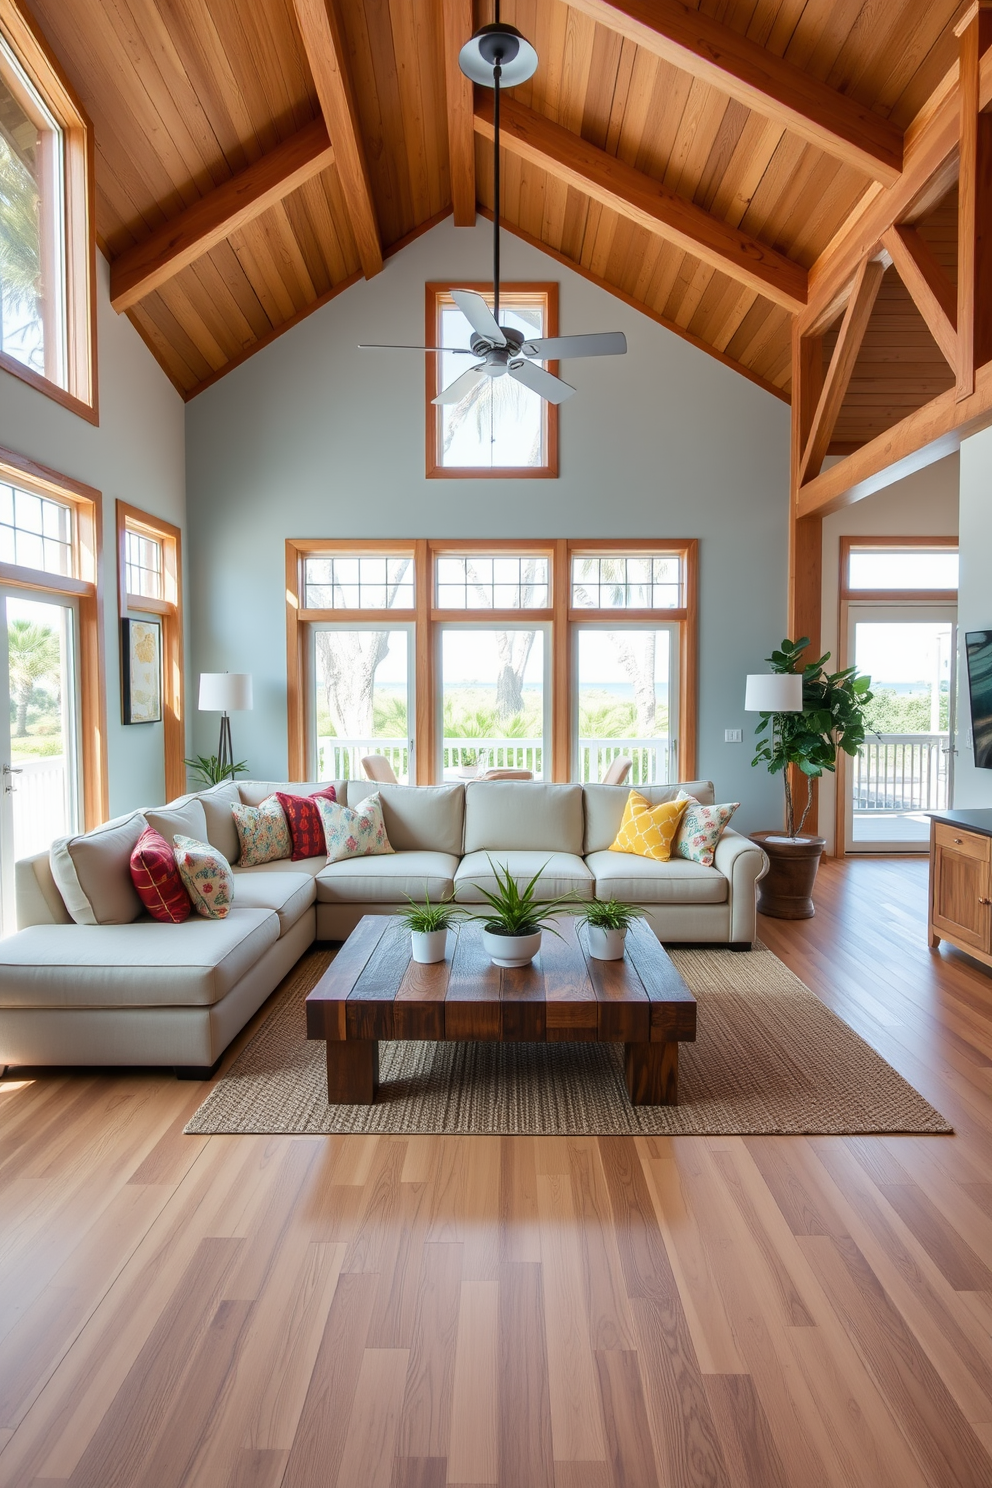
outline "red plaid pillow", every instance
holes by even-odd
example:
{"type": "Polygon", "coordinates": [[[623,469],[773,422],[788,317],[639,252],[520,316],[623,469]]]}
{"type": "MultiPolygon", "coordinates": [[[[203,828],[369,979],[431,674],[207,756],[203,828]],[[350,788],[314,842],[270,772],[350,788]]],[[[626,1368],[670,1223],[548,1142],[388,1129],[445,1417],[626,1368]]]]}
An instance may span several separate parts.
{"type": "Polygon", "coordinates": [[[152,917],[159,921],[176,924],[181,923],[189,917],[192,906],[178,871],[173,850],[159,832],[149,827],[139,837],[130,857],[130,873],[139,898],[152,917]]]}
{"type": "Polygon", "coordinates": [[[326,855],[327,847],[322,821],[316,802],[317,796],[336,802],[336,790],[332,785],[309,796],[300,796],[277,792],[276,797],[288,822],[292,844],[292,861],[326,855]]]}

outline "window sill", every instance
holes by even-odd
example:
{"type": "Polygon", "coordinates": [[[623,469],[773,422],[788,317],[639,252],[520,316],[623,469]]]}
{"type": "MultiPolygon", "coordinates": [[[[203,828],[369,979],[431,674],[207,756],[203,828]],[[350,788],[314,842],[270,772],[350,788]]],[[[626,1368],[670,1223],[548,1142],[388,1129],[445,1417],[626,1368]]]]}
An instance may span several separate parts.
{"type": "Polygon", "coordinates": [[[6,353],[0,351],[0,369],[19,379],[83,419],[95,426],[99,426],[99,413],[97,400],[95,396],[91,405],[29,368],[6,353]]]}

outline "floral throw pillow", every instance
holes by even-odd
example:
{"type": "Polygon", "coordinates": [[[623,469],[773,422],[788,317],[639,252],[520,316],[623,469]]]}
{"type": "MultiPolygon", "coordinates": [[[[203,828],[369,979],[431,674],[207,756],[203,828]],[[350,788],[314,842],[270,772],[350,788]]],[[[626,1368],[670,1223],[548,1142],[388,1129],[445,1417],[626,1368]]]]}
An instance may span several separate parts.
{"type": "Polygon", "coordinates": [[[272,795],[264,799],[258,807],[236,804],[231,807],[240,845],[240,864],[245,867],[256,866],[272,861],[291,858],[293,848],[288,821],[276,795],[272,795]]]}
{"type": "Polygon", "coordinates": [[[683,858],[709,866],[713,866],[715,850],[721,836],[738,806],[739,802],[714,805],[704,805],[684,791],[680,791],[676,801],[684,801],[686,805],[674,846],[675,853],[683,858]]]}
{"type": "Polygon", "coordinates": [[[336,802],[336,791],[332,785],[310,796],[302,796],[276,792],[276,799],[286,817],[292,842],[291,860],[295,861],[324,855],[326,850],[323,825],[318,808],[320,801],[336,802]]]}
{"type": "Polygon", "coordinates": [[[150,827],[141,834],[130,856],[130,873],[135,888],[142,903],[154,919],[166,923],[180,924],[191,914],[191,904],[178,870],[173,850],[158,831],[150,827]]]}
{"type": "Polygon", "coordinates": [[[175,839],[175,860],[180,876],[195,910],[200,916],[210,919],[227,918],[234,897],[234,878],[228,861],[214,847],[179,834],[175,839]]]}
{"type": "Polygon", "coordinates": [[[355,811],[321,797],[316,798],[326,841],[326,852],[329,863],[349,858],[394,853],[386,835],[379,792],[370,793],[355,811]]]}

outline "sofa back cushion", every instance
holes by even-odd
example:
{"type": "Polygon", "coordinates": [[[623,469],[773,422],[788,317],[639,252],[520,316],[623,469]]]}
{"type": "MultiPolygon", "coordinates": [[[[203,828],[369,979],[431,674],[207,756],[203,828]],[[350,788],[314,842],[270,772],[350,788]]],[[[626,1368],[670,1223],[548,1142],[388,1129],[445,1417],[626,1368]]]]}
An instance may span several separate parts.
{"type": "Polygon", "coordinates": [[[229,863],[236,863],[239,858],[240,844],[232,813],[232,806],[243,804],[238,786],[234,781],[226,781],[198,792],[198,798],[203,808],[206,822],[206,841],[219,850],[229,863]]]}
{"type": "MultiPolygon", "coordinates": [[[[616,838],[630,791],[630,785],[607,785],[596,783],[582,787],[585,811],[584,853],[608,850],[616,838]]],[[[680,790],[687,792],[704,805],[714,804],[714,786],[709,780],[653,786],[638,786],[637,790],[653,806],[675,800],[680,790]]]]}
{"type": "Polygon", "coordinates": [[[205,810],[199,798],[193,794],[176,800],[158,808],[146,808],[143,814],[148,824],[163,837],[171,849],[177,835],[192,837],[199,841],[206,841],[207,833],[205,810]]]}
{"type": "MultiPolygon", "coordinates": [[[[541,782],[499,781],[474,781],[467,784],[465,799],[465,853],[483,850],[557,851],[582,854],[583,828],[582,786],[576,784],[549,784],[541,782]]],[[[627,790],[621,793],[626,800],[627,790]]]]}
{"type": "Polygon", "coordinates": [[[378,792],[388,841],[395,851],[439,851],[461,856],[463,842],[465,789],[459,783],[427,787],[385,784],[368,780],[350,780],[347,789],[347,805],[354,810],[373,792],[378,792]]]}
{"type": "Polygon", "coordinates": [[[132,850],[149,823],[141,813],[135,812],[125,817],[113,819],[88,833],[58,839],[51,845],[50,858],[53,877],[67,909],[75,923],[89,925],[126,924],[135,921],[143,913],[143,906],[131,879],[130,860],[132,850]]]}
{"type": "Polygon", "coordinates": [[[346,802],[347,782],[342,779],[320,782],[239,781],[237,786],[242,803],[253,806],[259,806],[266,797],[278,793],[308,796],[333,786],[336,793],[336,799],[340,802],[346,802]]]}

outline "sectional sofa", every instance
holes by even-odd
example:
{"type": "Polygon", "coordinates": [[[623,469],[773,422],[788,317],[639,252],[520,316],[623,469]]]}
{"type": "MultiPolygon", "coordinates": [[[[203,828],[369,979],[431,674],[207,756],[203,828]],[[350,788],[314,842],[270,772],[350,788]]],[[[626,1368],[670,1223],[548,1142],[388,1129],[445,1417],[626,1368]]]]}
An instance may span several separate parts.
{"type": "MultiPolygon", "coordinates": [[[[241,868],[232,804],[257,804],[276,789],[309,794],[321,785],[254,781],[220,785],[107,823],[15,865],[19,932],[0,942],[0,1066],[77,1065],[171,1065],[180,1076],[206,1076],[226,1047],[313,941],[342,941],[366,913],[388,913],[426,891],[434,902],[449,894],[467,905],[484,902],[475,884],[491,881],[490,856],[524,880],[541,869],[543,893],[573,892],[581,899],[616,897],[643,905],[648,921],[663,942],[705,942],[749,950],[755,929],[755,883],[767,868],[764,854],[753,842],[728,829],[720,840],[712,868],[678,857],[667,863],[610,851],[627,797],[628,787],[491,781],[424,787],[333,781],[340,799],[353,806],[378,788],[393,854],[328,863],[323,857],[241,868]],[[129,855],[147,824],[169,839],[179,833],[210,842],[233,864],[236,878],[234,907],[223,921],[192,917],[181,925],[161,924],[146,916],[129,878],[129,855]]],[[[711,782],[643,788],[653,804],[673,798],[682,787],[707,804],[715,801],[711,782]]]]}

